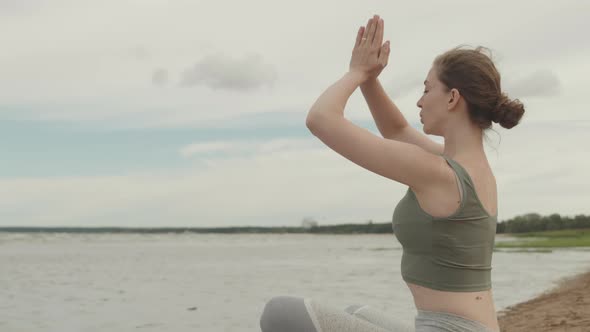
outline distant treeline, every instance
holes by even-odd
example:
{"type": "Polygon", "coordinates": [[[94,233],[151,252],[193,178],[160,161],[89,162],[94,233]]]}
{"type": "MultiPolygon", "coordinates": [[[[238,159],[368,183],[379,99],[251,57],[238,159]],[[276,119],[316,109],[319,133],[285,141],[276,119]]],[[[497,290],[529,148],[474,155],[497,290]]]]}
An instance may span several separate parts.
{"type": "MultiPolygon", "coordinates": [[[[379,223],[370,222],[361,224],[321,225],[306,227],[230,227],[208,228],[176,227],[147,228],[105,227],[0,227],[0,232],[42,232],[65,233],[302,233],[325,234],[359,234],[363,233],[380,234],[393,233],[391,222],[379,223]]],[[[497,223],[497,233],[512,233],[535,232],[549,230],[575,229],[590,228],[590,216],[580,215],[573,217],[561,216],[557,213],[545,216],[535,213],[530,213],[497,223]]]]}
{"type": "Polygon", "coordinates": [[[573,217],[563,216],[559,214],[555,213],[548,216],[542,216],[537,213],[530,213],[524,215],[515,217],[498,223],[497,228],[497,233],[516,233],[531,232],[555,230],[590,228],[590,216],[582,215],[577,215],[573,217]]]}

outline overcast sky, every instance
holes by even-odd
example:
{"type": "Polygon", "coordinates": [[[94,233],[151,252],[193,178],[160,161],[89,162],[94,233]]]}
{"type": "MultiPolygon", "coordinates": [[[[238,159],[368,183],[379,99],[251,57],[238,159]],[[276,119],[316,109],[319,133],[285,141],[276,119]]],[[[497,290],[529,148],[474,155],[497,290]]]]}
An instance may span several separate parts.
{"type": "MultiPolygon", "coordinates": [[[[385,40],[392,41],[389,63],[379,79],[410,123],[421,130],[416,102],[422,93],[422,83],[435,56],[460,44],[489,46],[502,76],[503,91],[525,103],[526,112],[521,124],[508,131],[495,124],[484,145],[498,182],[499,221],[526,213],[590,214],[590,147],[590,111],[587,91],[590,74],[589,1],[495,1],[491,4],[471,1],[259,1],[205,1],[107,0],[90,2],[69,0],[0,0],[0,152],[0,226],[182,226],[199,227],[299,225],[304,217],[314,218],[321,224],[360,222],[390,222],[394,207],[408,187],[365,170],[326,147],[305,126],[306,113],[320,94],[347,71],[357,31],[375,13],[385,20],[385,40]]],[[[346,104],[345,117],[379,135],[359,89],[346,104]]],[[[442,137],[429,136],[440,143],[442,137]]]]}

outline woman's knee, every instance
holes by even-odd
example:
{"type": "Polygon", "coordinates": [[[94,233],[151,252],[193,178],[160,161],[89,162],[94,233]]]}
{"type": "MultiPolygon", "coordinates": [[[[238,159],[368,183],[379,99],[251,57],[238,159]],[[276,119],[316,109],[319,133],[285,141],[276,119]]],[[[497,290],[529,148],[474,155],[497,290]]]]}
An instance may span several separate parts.
{"type": "Polygon", "coordinates": [[[263,332],[297,332],[306,331],[315,332],[316,330],[307,310],[305,304],[304,299],[300,297],[290,296],[275,296],[268,301],[265,305],[260,320],[260,327],[263,332]]]}
{"type": "Polygon", "coordinates": [[[354,315],[359,309],[366,306],[367,305],[358,304],[354,304],[345,308],[345,311],[350,314],[354,315]]]}

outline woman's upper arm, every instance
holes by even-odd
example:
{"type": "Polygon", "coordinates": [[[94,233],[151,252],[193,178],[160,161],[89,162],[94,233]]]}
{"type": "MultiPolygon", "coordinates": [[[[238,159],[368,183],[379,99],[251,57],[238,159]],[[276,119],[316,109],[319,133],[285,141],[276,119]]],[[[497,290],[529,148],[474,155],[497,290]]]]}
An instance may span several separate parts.
{"type": "Polygon", "coordinates": [[[385,138],[403,142],[417,145],[429,152],[438,155],[442,155],[444,151],[444,144],[437,143],[416,129],[409,125],[407,125],[402,129],[397,131],[396,133],[385,138]]]}

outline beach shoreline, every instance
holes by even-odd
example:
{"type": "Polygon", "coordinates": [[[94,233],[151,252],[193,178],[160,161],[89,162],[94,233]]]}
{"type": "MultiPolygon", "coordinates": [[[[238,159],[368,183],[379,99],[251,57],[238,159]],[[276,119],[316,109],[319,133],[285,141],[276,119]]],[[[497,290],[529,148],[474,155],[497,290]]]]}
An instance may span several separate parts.
{"type": "Polygon", "coordinates": [[[574,332],[590,332],[590,268],[587,271],[561,279],[556,286],[544,292],[540,295],[530,300],[513,305],[497,312],[501,332],[527,332],[531,331],[540,332],[557,332],[561,331],[574,332]]]}

